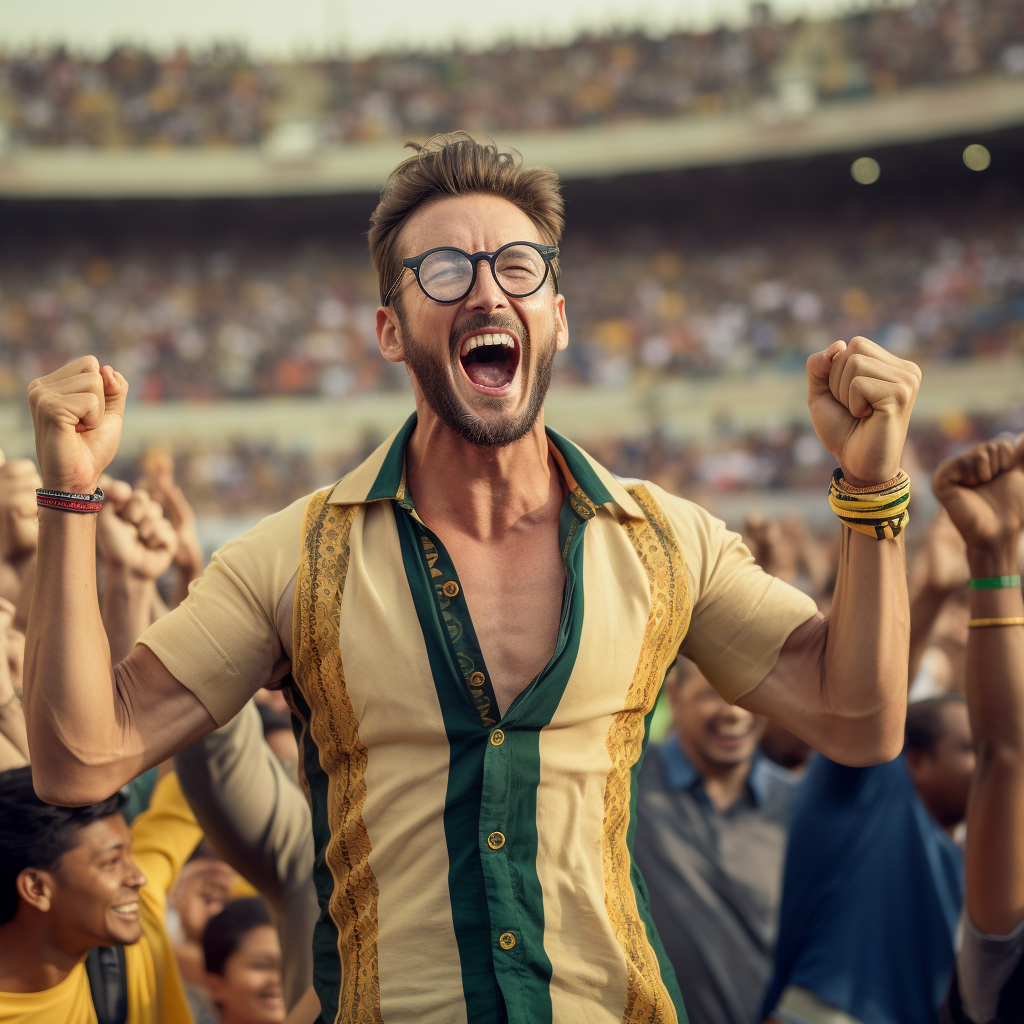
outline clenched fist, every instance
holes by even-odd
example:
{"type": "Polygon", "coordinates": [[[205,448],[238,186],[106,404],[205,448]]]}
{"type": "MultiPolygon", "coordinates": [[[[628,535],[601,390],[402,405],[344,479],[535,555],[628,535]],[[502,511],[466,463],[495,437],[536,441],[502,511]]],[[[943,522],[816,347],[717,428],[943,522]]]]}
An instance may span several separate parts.
{"type": "Polygon", "coordinates": [[[866,338],[856,337],[849,342],[837,341],[826,350],[811,355],[807,361],[808,403],[815,432],[823,444],[839,462],[846,480],[853,486],[866,486],[890,480],[898,473],[911,412],[919,389],[922,373],[915,363],[898,358],[866,338]]]}
{"type": "Polygon", "coordinates": [[[95,357],[86,355],[31,383],[28,392],[35,432],[37,456],[44,488],[89,494],[97,487],[100,476],[114,457],[120,440],[128,385],[125,379],[109,366],[101,367],[95,357]]]}
{"type": "Polygon", "coordinates": [[[1017,541],[1024,529],[1024,433],[1016,438],[999,438],[977,445],[960,455],[949,458],[939,465],[933,479],[933,490],[967,544],[969,554],[978,551],[1003,551],[1008,562],[1005,569],[1010,575],[1016,572],[1017,541]]]}
{"type": "Polygon", "coordinates": [[[4,452],[0,451],[0,561],[12,562],[32,554],[36,549],[37,537],[36,489],[42,485],[35,465],[28,459],[5,460],[4,452]]]}
{"type": "Polygon", "coordinates": [[[108,567],[122,569],[140,580],[156,580],[172,565],[178,545],[178,538],[173,526],[165,517],[161,506],[142,489],[134,489],[127,483],[104,477],[103,483],[106,499],[98,517],[97,544],[101,558],[108,567]]]}

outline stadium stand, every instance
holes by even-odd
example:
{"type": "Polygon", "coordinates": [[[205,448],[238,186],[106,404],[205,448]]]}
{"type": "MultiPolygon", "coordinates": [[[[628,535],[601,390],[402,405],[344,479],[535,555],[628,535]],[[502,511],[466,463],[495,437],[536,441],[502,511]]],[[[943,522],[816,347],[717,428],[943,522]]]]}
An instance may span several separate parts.
{"type": "Polygon", "coordinates": [[[320,124],[324,142],[427,135],[459,128],[490,132],[555,129],[626,120],[685,116],[708,117],[768,100],[780,104],[783,112],[802,113],[811,105],[979,76],[1024,74],[1024,6],[1017,0],[991,0],[982,5],[920,0],[907,7],[872,9],[825,22],[771,21],[766,4],[750,28],[706,33],[677,32],[660,39],[637,33],[606,38],[582,37],[564,47],[506,47],[483,53],[395,54],[279,65],[255,61],[236,48],[220,47],[196,54],[180,49],[165,57],[130,47],[117,47],[102,59],[90,59],[61,48],[0,56],[0,105],[11,143],[43,147],[194,146],[255,145],[296,102],[320,124]]]}

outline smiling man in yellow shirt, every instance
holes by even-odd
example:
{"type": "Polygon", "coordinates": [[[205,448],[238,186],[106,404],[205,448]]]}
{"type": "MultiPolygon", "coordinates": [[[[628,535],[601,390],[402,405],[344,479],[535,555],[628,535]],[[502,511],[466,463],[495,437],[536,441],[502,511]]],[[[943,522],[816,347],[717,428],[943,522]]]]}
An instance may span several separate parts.
{"type": "Polygon", "coordinates": [[[126,1024],[192,1024],[171,942],[164,924],[167,892],[202,835],[173,775],[166,776],[155,789],[150,807],[129,828],[120,812],[121,796],[82,808],[57,808],[41,802],[33,791],[30,767],[0,773],[0,1021],[4,1024],[98,1024],[85,962],[94,946],[123,947],[127,1002],[126,1024]]]}

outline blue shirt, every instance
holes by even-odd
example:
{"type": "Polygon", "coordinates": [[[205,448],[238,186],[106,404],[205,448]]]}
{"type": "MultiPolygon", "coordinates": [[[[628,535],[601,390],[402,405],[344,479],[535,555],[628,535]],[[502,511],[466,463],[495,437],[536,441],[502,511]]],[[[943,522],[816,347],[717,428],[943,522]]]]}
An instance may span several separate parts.
{"type": "Polygon", "coordinates": [[[708,798],[702,777],[684,753],[676,735],[650,751],[640,772],[634,855],[649,890],[652,915],[677,978],[690,1019],[701,1024],[754,1024],[770,977],[778,916],[787,829],[798,778],[757,754],[741,794],[731,806],[721,811],[708,798]]]}
{"type": "Polygon", "coordinates": [[[788,984],[809,989],[824,1001],[868,1024],[935,1024],[949,981],[954,960],[954,940],[964,888],[962,852],[928,813],[917,794],[902,756],[887,764],[864,768],[843,767],[819,755],[814,759],[798,792],[791,824],[774,974],[765,999],[763,1017],[767,1017],[788,984]]]}

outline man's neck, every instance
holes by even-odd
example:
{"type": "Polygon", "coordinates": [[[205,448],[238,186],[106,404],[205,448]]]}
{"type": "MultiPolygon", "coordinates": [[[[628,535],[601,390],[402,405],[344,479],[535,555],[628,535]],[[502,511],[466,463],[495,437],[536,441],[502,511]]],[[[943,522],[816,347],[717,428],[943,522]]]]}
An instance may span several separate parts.
{"type": "Polygon", "coordinates": [[[723,765],[715,763],[702,756],[684,737],[680,735],[680,741],[683,751],[702,779],[705,791],[712,804],[720,811],[724,811],[731,807],[742,795],[749,778],[753,763],[753,757],[735,764],[723,765]]]}
{"type": "Polygon", "coordinates": [[[24,915],[18,914],[10,921],[0,926],[0,992],[25,993],[44,991],[63,982],[73,968],[85,958],[87,952],[71,953],[56,947],[47,933],[24,919],[24,915]]]}
{"type": "Polygon", "coordinates": [[[443,522],[483,542],[500,537],[526,518],[545,514],[551,498],[553,473],[558,470],[549,452],[542,413],[529,433],[513,445],[491,448],[471,444],[443,424],[427,406],[418,410],[417,424],[409,440],[406,453],[407,482],[418,512],[425,522],[443,522]]]}

